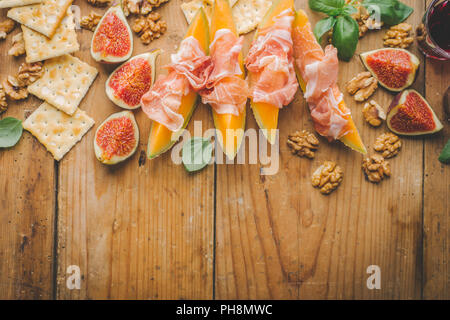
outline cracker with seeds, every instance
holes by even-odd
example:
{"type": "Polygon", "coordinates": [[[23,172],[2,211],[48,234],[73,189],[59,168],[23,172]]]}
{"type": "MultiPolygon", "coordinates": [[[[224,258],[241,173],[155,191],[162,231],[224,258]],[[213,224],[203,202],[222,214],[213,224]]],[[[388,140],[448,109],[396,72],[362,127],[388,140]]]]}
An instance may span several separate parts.
{"type": "Polygon", "coordinates": [[[60,56],[80,50],[79,49],[79,44],[77,40],[77,36],[75,30],[75,25],[73,17],[73,14],[69,8],[66,18],[65,16],[53,37],[49,39],[43,35],[23,25],[22,25],[24,44],[25,42],[26,58],[26,62],[31,63],[48,59],[60,56]]]}
{"type": "Polygon", "coordinates": [[[44,101],[23,123],[23,128],[28,131],[38,139],[54,157],[58,161],[63,158],[66,153],[81,139],[94,124],[94,120],[88,116],[85,112],[79,109],[71,116],[58,110],[44,101]]]}
{"type": "Polygon", "coordinates": [[[232,8],[232,12],[235,23],[239,34],[244,34],[256,29],[259,24],[272,4],[272,0],[238,0],[236,4],[232,8]]]}
{"type": "Polygon", "coordinates": [[[33,4],[40,3],[41,3],[45,0],[0,0],[0,8],[6,8],[19,7],[33,4]]]}
{"type": "Polygon", "coordinates": [[[46,101],[60,110],[70,115],[75,113],[81,101],[86,94],[89,88],[93,82],[98,72],[95,68],[82,61],[77,58],[70,55],[66,55],[59,57],[50,59],[45,62],[44,67],[44,73],[42,77],[28,87],[28,91],[41,99],[46,101]]]}
{"type": "Polygon", "coordinates": [[[66,13],[73,0],[46,0],[41,4],[37,4],[10,9],[7,14],[7,16],[23,25],[44,35],[49,38],[52,38],[66,13]]]}

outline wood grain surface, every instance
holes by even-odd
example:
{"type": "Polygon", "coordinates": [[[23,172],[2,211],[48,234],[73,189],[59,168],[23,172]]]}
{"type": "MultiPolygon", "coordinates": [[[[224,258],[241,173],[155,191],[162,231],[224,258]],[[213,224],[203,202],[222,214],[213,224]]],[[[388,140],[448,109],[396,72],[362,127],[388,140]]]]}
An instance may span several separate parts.
{"type": "MultiPolygon", "coordinates": [[[[99,75],[80,106],[97,122],[94,128],[58,163],[32,135],[26,132],[16,147],[0,151],[0,298],[7,299],[359,299],[450,299],[449,167],[438,162],[437,157],[450,135],[447,121],[443,131],[429,138],[402,138],[403,146],[398,156],[391,159],[392,177],[377,185],[367,182],[361,170],[362,156],[338,143],[329,143],[322,138],[315,160],[292,156],[286,144],[287,135],[300,128],[314,131],[308,110],[300,91],[292,103],[280,112],[279,172],[274,175],[261,175],[262,164],[215,164],[198,173],[188,174],[182,166],[174,163],[169,152],[153,160],[144,159],[151,123],[140,110],[135,112],[140,132],[140,144],[135,156],[116,167],[107,167],[96,160],[92,147],[95,129],[110,114],[122,110],[107,99],[103,84],[114,67],[98,64],[90,56],[89,49],[92,31],[77,30],[81,50],[74,55],[99,69],[99,75]],[[311,186],[311,173],[325,160],[334,160],[344,169],[344,180],[338,190],[329,196],[324,196],[311,186]],[[366,285],[370,264],[381,268],[381,290],[369,290],[366,285]],[[66,285],[69,266],[79,266],[82,277],[80,290],[71,290],[66,285]]],[[[171,0],[157,10],[168,23],[168,30],[163,37],[144,47],[136,36],[133,55],[161,47],[165,51],[157,60],[157,75],[166,72],[160,67],[167,63],[184,35],[187,25],[179,6],[182,0],[171,0]]],[[[449,63],[425,60],[415,44],[410,48],[422,62],[413,88],[424,94],[438,115],[443,121],[442,94],[450,84],[449,63]]],[[[376,137],[389,129],[384,125],[376,129],[369,127],[362,118],[361,105],[345,93],[344,97],[370,154],[376,137]]],[[[0,54],[4,62],[0,67],[0,79],[16,72],[23,58],[13,58],[7,55],[11,40],[11,35],[0,44],[0,54]]],[[[39,99],[31,97],[21,102],[10,103],[10,109],[0,117],[12,116],[23,119],[39,105],[39,99]]],[[[351,61],[340,63],[339,83],[342,89],[346,81],[364,69],[356,54],[351,61]]],[[[199,104],[187,129],[194,135],[194,121],[200,121],[204,131],[213,127],[210,107],[199,104]]],[[[359,43],[357,53],[382,47],[383,30],[368,33],[359,43]]],[[[402,0],[414,7],[414,14],[406,20],[415,27],[420,22],[426,6],[425,1],[402,0]]],[[[386,108],[394,96],[380,87],[373,98],[386,108]]],[[[82,0],[75,0],[83,16],[93,10],[102,14],[106,9],[94,8],[82,0]]],[[[307,9],[307,1],[296,0],[296,8],[305,8],[314,23],[323,17],[307,9]]],[[[257,128],[251,109],[247,108],[247,128],[257,128]]],[[[248,34],[244,48],[247,53],[253,34],[248,34]]],[[[1,18],[7,14],[3,8],[1,18]]]]}

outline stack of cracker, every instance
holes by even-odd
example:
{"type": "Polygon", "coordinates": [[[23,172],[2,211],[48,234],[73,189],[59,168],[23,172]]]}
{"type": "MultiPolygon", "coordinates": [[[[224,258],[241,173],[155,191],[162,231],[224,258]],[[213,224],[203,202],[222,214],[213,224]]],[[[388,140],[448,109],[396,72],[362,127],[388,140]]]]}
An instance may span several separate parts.
{"type": "MultiPolygon", "coordinates": [[[[272,0],[230,0],[230,5],[232,8],[232,14],[237,30],[239,34],[244,34],[256,29],[269,8],[272,6],[272,0]]],[[[195,16],[195,15],[200,7],[203,7],[206,15],[209,20],[212,10],[213,0],[191,0],[188,2],[184,2],[180,5],[182,10],[189,25],[195,16]]]]}
{"type": "Polygon", "coordinates": [[[26,62],[31,63],[45,60],[43,76],[28,87],[28,91],[44,101],[23,124],[24,128],[34,135],[52,154],[56,160],[60,160],[83,136],[93,126],[94,120],[77,107],[86,94],[98,73],[96,69],[70,54],[79,50],[73,14],[69,7],[73,0],[0,0],[0,7],[14,7],[8,11],[7,16],[21,24],[26,54],[26,62]]]}

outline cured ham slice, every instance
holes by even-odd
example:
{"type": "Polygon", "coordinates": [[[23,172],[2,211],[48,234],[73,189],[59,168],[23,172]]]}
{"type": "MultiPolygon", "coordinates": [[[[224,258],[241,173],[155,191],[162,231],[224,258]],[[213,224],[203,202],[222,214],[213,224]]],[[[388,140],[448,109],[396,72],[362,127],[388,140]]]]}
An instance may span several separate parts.
{"type": "Polygon", "coordinates": [[[165,67],[169,70],[168,75],[159,77],[153,86],[141,99],[141,103],[144,113],[151,119],[165,126],[170,130],[175,132],[182,128],[184,122],[184,118],[178,111],[181,104],[182,97],[186,95],[192,90],[198,90],[204,88],[212,70],[211,59],[205,55],[198,42],[194,37],[188,37],[182,41],[178,53],[171,56],[171,63],[165,67]]]}
{"type": "Polygon", "coordinates": [[[321,135],[331,140],[338,139],[346,145],[356,151],[366,155],[367,151],[351,116],[350,110],[346,105],[342,95],[337,85],[338,62],[337,57],[337,50],[332,46],[326,47],[324,52],[314,36],[308,17],[303,10],[299,10],[295,13],[292,34],[296,72],[299,84],[303,91],[309,107],[316,131],[321,135]]]}
{"type": "Polygon", "coordinates": [[[312,102],[317,101],[323,93],[336,84],[338,77],[338,66],[337,49],[330,45],[325,48],[325,55],[323,59],[309,64],[305,66],[304,75],[304,79],[307,79],[306,90],[304,94],[305,99],[312,102]]]}
{"type": "Polygon", "coordinates": [[[293,99],[298,87],[293,62],[293,44],[291,34],[294,15],[293,10],[289,9],[284,11],[274,18],[274,23],[270,26],[259,31],[257,37],[253,42],[245,61],[246,66],[251,74],[251,79],[250,96],[254,102],[262,102],[270,104],[280,108],[290,103],[293,99]]]}
{"type": "Polygon", "coordinates": [[[162,124],[170,130],[175,132],[181,128],[184,122],[183,116],[177,112],[181,104],[181,100],[183,96],[189,93],[190,89],[190,85],[185,77],[175,72],[170,72],[168,75],[159,77],[153,86],[151,90],[144,95],[141,100],[142,108],[145,114],[152,120],[162,124]]]}
{"type": "Polygon", "coordinates": [[[221,29],[216,32],[213,41],[210,46],[210,52],[213,68],[206,83],[205,88],[199,91],[203,104],[210,104],[217,114],[228,114],[239,115],[244,109],[248,95],[248,87],[246,81],[239,76],[242,72],[239,63],[239,57],[242,47],[243,37],[238,37],[228,29],[221,29]]]}
{"type": "Polygon", "coordinates": [[[308,23],[307,25],[293,33],[294,41],[294,49],[296,53],[295,63],[302,78],[306,84],[306,88],[304,92],[304,96],[309,106],[316,131],[321,135],[331,140],[340,138],[348,132],[348,124],[350,116],[350,111],[346,108],[341,110],[340,104],[344,100],[336,84],[338,76],[338,61],[336,48],[331,45],[326,46],[325,53],[316,40],[308,23]]]}

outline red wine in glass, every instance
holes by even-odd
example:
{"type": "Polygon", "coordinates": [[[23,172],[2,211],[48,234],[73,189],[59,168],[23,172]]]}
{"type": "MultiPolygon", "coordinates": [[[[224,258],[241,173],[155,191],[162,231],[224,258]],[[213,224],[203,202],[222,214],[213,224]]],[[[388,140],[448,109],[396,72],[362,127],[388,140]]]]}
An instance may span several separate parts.
{"type": "Polygon", "coordinates": [[[419,47],[424,54],[429,57],[440,60],[450,60],[450,0],[434,0],[428,8],[423,18],[423,30],[424,35],[423,40],[419,41],[419,47]]]}

